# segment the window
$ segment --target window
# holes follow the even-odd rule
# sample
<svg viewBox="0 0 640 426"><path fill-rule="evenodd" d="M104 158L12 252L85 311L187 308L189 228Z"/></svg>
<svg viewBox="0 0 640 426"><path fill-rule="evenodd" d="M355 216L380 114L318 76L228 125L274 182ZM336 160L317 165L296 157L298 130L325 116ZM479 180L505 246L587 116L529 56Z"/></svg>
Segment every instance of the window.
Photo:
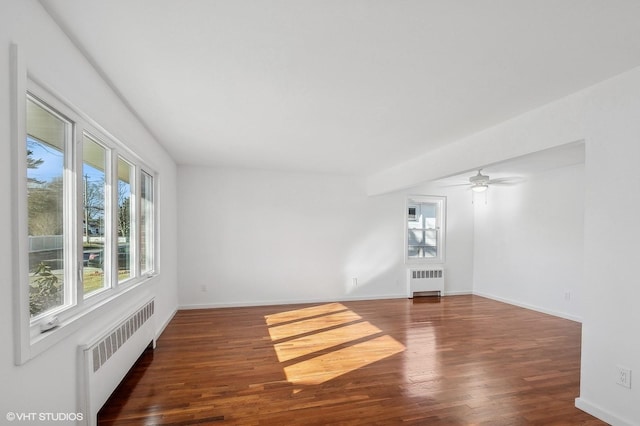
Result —
<svg viewBox="0 0 640 426"><path fill-rule="evenodd" d="M28 318L28 324L19 325L30 329L20 333L23 339L28 337L32 343L42 339L40 325L54 318L61 324L80 316L98 303L118 294L155 273L155 174L138 157L84 116L68 107L34 82L28 81L24 104L24 128L16 155L24 156L17 161L18 185L16 200L25 207L17 207L17 238L28 243L19 245L20 269L17 280L21 288L16 305L23 309L23 299L28 298L28 313L16 315L20 319ZM19 355L20 362L24 362L30 355ZM19 342L22 349L25 342Z"/></svg>
<svg viewBox="0 0 640 426"><path fill-rule="evenodd" d="M60 114L32 98L27 98L27 138L26 142L27 168L27 198L29 250L29 309L32 317L70 303L69 293L63 284L70 275L70 252L64 248L71 241L64 239L69 233L69 225L65 219L69 214L65 200L68 196L68 176L65 172L69 162L69 150L72 132L72 123Z"/></svg>
<svg viewBox="0 0 640 426"><path fill-rule="evenodd" d="M430 262L439 263L444 261L445 231L445 197L412 196L408 198L406 209L406 259L407 263L411 263Z"/></svg>
<svg viewBox="0 0 640 426"><path fill-rule="evenodd" d="M108 288L109 280L104 268L104 260L110 248L110 239L106 238L105 226L109 221L109 201L107 197L107 148L101 144L85 132L83 136L83 174L82 178L83 190L83 266L83 293L87 295Z"/></svg>
<svg viewBox="0 0 640 426"><path fill-rule="evenodd" d="M131 278L131 252L130 248L132 243L132 227L133 223L132 216L133 213L131 200L132 196L133 166L122 158L118 158L118 164L117 169L118 173L117 192L117 231L118 241L117 245L118 261L118 281L121 282Z"/></svg>

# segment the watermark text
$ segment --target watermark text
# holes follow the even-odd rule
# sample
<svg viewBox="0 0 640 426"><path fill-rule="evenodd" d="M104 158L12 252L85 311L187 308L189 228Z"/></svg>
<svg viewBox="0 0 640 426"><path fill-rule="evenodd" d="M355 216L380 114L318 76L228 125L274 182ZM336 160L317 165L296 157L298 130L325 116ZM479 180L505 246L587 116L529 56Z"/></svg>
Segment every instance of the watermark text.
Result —
<svg viewBox="0 0 640 426"><path fill-rule="evenodd" d="M75 422L84 420L84 416L83 413L41 412L8 412L6 415L6 420L10 422L19 422L24 421L33 422L37 421L48 422Z"/></svg>

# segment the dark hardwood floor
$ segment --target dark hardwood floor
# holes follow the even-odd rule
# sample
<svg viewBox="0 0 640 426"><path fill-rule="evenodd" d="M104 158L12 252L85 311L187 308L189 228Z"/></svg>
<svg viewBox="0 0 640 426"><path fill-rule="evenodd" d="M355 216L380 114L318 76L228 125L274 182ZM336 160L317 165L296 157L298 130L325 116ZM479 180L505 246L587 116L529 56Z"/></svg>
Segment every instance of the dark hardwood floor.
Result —
<svg viewBox="0 0 640 426"><path fill-rule="evenodd" d="M579 391L581 324L475 296L450 296L441 298L421 298L300 305L179 311L158 341L155 351L146 351L100 412L99 425L323 425L327 424L362 425L406 424L423 425L524 425L599 425L603 423L573 406Z"/></svg>

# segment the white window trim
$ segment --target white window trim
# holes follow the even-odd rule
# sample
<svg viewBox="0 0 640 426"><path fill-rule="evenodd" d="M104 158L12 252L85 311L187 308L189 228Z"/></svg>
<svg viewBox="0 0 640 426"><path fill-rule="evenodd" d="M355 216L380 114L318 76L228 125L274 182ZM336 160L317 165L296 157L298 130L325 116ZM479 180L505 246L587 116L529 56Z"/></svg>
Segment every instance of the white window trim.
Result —
<svg viewBox="0 0 640 426"><path fill-rule="evenodd" d="M11 71L10 76L11 132L11 172L12 188L11 199L13 263L12 273L14 309L14 359L16 365L21 365L45 351L55 344L81 328L85 322L79 319L103 312L112 301L118 299L159 274L159 261L158 192L158 174L127 146L55 92L30 75L17 45L12 44L10 50ZM112 278L113 287L100 291L86 299L79 297L78 303L71 307L55 309L33 321L29 311L29 298L28 271L28 252L27 183L22 177L27 168L24 146L27 137L26 126L26 97L27 91L69 117L76 123L81 122L83 126L74 126L74 143L82 143L82 133L86 132L109 147L112 156L120 156L135 166L132 185L139 185L138 175L142 170L153 177L153 229L154 235L152 245L154 269L143 276L138 274L139 268L137 255L131 256L130 265L132 278L119 283ZM56 315L60 326L43 334L39 331L40 320ZM112 244L114 253L111 275L117 276L117 244ZM76 248L82 237L74 228L68 238L74 239ZM75 168L81 167L83 159L72 157ZM82 265L77 248L75 253L69 253L77 258L75 264ZM78 280L78 287L72 292L73 296L82 294L79 287L82 280ZM116 170L110 170L111 179L117 179ZM68 210L73 215L80 214L72 208ZM77 194L77 179L72 186ZM131 233L139 232L137 223ZM132 187L132 192L138 193L139 187Z"/></svg>
<svg viewBox="0 0 640 426"><path fill-rule="evenodd" d="M406 265L443 264L444 264L446 259L446 196L416 195L407 195L403 213L404 233L404 257ZM408 253L408 211L409 207L417 203L424 203L422 202L434 203L438 204L439 226L438 256L431 258L409 258Z"/></svg>
<svg viewBox="0 0 640 426"><path fill-rule="evenodd" d="M10 52L11 58L11 111L13 115L11 121L11 147L12 167L11 171L12 187L11 201L12 211L12 242L13 252L12 273L14 308L14 358L17 365L22 364L31 358L31 347L30 330L28 326L30 322L28 285L27 280L22 271L28 269L28 259L22 254L28 251L26 240L20 237L27 232L26 196L27 188L26 180L20 178L21 171L26 169L26 157L20 154L23 146L19 141L26 140L26 79L26 67L16 45L12 43Z"/></svg>

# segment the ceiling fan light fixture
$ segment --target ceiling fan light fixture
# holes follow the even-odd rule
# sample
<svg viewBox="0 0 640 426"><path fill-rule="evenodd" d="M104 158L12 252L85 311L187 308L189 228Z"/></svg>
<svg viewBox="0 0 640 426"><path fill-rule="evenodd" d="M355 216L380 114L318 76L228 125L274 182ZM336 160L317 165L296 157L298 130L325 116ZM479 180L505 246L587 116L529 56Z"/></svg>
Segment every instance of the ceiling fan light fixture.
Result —
<svg viewBox="0 0 640 426"><path fill-rule="evenodd" d="M482 184L476 184L471 187L472 191L479 193L486 191L488 189L488 185L486 184Z"/></svg>

